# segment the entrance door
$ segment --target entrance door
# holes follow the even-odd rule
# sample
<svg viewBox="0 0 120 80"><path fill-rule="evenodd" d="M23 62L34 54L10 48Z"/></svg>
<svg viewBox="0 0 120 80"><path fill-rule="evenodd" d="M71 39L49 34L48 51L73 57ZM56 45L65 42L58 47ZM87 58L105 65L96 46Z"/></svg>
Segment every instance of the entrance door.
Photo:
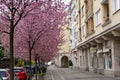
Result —
<svg viewBox="0 0 120 80"><path fill-rule="evenodd" d="M61 67L63 68L67 68L68 66L68 57L67 56L63 56L61 59Z"/></svg>

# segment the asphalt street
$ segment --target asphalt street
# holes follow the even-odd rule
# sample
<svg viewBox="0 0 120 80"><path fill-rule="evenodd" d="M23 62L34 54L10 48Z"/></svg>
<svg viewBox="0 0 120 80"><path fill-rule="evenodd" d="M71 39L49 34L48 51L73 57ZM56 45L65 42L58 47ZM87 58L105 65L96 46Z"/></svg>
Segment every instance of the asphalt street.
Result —
<svg viewBox="0 0 120 80"><path fill-rule="evenodd" d="M90 72L83 71L70 69L71 68L58 68L53 65L54 66L49 66L45 77L45 80L120 80L120 78L115 78L102 75L97 74Z"/></svg>

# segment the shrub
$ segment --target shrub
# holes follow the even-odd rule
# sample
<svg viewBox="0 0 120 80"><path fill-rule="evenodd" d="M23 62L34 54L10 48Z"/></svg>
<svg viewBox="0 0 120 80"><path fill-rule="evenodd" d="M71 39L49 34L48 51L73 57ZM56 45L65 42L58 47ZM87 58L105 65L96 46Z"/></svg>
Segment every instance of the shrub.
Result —
<svg viewBox="0 0 120 80"><path fill-rule="evenodd" d="M45 74L46 73L41 72L40 71L39 76L43 77Z"/></svg>

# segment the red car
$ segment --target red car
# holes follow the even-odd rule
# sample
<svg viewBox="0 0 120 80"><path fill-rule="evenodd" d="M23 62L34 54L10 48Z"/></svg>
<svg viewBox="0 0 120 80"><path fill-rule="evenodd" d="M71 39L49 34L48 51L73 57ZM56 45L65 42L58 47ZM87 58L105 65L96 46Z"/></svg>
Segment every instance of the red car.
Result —
<svg viewBox="0 0 120 80"><path fill-rule="evenodd" d="M14 70L15 75L17 76L18 80L27 80L27 76L25 71L23 67L15 67Z"/></svg>

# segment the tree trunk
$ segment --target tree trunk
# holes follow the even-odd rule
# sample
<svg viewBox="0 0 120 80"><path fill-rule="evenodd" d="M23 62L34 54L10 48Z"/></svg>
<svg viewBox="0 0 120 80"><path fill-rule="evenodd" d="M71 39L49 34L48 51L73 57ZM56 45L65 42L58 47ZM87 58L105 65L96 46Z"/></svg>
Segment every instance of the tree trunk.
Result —
<svg viewBox="0 0 120 80"><path fill-rule="evenodd" d="M29 58L30 70L30 77L29 75L30 80L32 80L32 72L31 61L31 53L32 55L31 50L29 50Z"/></svg>
<svg viewBox="0 0 120 80"><path fill-rule="evenodd" d="M14 80L14 70L13 72L14 68L14 45L13 47L14 43L13 45L14 39L14 30L11 29L9 37L10 39L10 64L9 62L10 66L10 70L11 68L10 73L10 80Z"/></svg>
<svg viewBox="0 0 120 80"><path fill-rule="evenodd" d="M35 56L35 74L36 80L37 80L38 71L37 68L37 60Z"/></svg>

